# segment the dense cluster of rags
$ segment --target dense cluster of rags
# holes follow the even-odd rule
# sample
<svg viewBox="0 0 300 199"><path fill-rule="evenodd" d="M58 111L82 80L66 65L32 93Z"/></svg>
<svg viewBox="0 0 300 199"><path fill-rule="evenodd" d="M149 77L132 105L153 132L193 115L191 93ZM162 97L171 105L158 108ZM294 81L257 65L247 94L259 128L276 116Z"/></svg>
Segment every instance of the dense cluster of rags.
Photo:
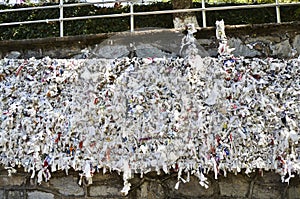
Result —
<svg viewBox="0 0 300 199"><path fill-rule="evenodd" d="M0 163L5 165L10 173L15 171L13 167L22 166L27 171L32 173L32 178L37 176L39 184L42 180L49 180L53 171L71 169L80 171L81 179L85 179L92 184L92 175L100 169L121 171L124 179L124 194L128 193L130 186L129 180L133 173L145 173L155 170L159 173L178 172L177 189L180 182L188 182L190 174L198 176L200 184L205 187L209 186L205 177L206 172L214 171L216 179L219 174L224 175L228 172L240 172L243 168L247 174L257 169L274 170L282 175L282 180L288 182L289 178L300 171L299 153L300 87L299 69L300 59L280 60L270 58L264 59L245 59L241 57L223 56L216 58L202 58L196 55L185 58L125 58L106 60L102 59L78 60L50 59L51 58L22 60L4 59L0 61L1 127L0 140Z"/></svg>

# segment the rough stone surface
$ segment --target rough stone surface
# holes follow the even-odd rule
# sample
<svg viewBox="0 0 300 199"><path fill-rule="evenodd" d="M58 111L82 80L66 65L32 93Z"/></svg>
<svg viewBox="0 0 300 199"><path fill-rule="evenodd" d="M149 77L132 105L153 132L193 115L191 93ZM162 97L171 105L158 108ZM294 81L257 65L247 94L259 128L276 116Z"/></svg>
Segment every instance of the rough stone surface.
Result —
<svg viewBox="0 0 300 199"><path fill-rule="evenodd" d="M283 183L282 184L281 179L278 174L275 174L271 172L264 172L263 175L259 175L257 179L254 182L252 193L252 197L255 198L267 199L268 198L281 198L281 197L285 198L287 197L287 193L284 193L287 191L285 191L288 186L288 184L287 183Z"/></svg>
<svg viewBox="0 0 300 199"><path fill-rule="evenodd" d="M51 38L32 40L6 41L0 41L0 58L12 56L11 52L20 52L20 58L42 58L46 56L58 58L86 58L86 54L93 58L115 58L128 55L130 43L134 44L136 48L138 56L149 57L168 57L180 55L180 50L182 39L184 36L183 32L172 29L158 29L153 28L149 30L139 30L139 32L129 33L131 32L98 34L96 35L65 37L61 38ZM281 58L290 58L291 54L291 48L295 49L299 56L300 48L300 37L299 26L300 22L294 22L292 23L254 25L232 26L225 26L227 37L231 46L229 46L237 49L234 53L246 57L259 56L270 57L275 56ZM217 50L218 44L215 35L215 27L200 28L195 35L197 39L197 45L200 56L217 56ZM250 46L253 46L252 50Z"/></svg>
<svg viewBox="0 0 300 199"><path fill-rule="evenodd" d="M276 57L282 57L286 56L289 57L291 53L292 46L290 44L288 39L286 40L284 40L279 43L272 45L270 45L270 47L272 51L272 55Z"/></svg>
<svg viewBox="0 0 300 199"><path fill-rule="evenodd" d="M80 196L84 195L84 191L83 188L78 185L75 177L73 176L66 176L68 177L64 177L51 179L50 183L53 187L54 188L58 190L58 192L64 195L69 195Z"/></svg>
<svg viewBox="0 0 300 199"><path fill-rule="evenodd" d="M105 58L115 58L127 56L131 50L130 46L133 45L136 51L136 55L139 57L167 57L184 56L184 53L180 53L182 39L185 35L179 31L172 31L155 31L148 34L134 34L130 35L118 34L106 40L101 43L94 46L89 47L90 57ZM199 55L203 56L209 56L205 49L197 42L197 46L199 50Z"/></svg>
<svg viewBox="0 0 300 199"><path fill-rule="evenodd" d="M300 55L300 34L298 35L296 35L293 41L293 45L292 43L293 48L297 51L298 55Z"/></svg>
<svg viewBox="0 0 300 199"><path fill-rule="evenodd" d="M50 193L47 193L39 191L34 191L32 192L28 192L27 195L27 199L54 199L54 195Z"/></svg>
<svg viewBox="0 0 300 199"><path fill-rule="evenodd" d="M196 177L192 176L190 180L190 182L184 183L180 183L179 189L177 190L174 189L175 185L175 184L170 183L172 184L172 187L170 187L173 192L174 195L180 194L181 195L188 198L193 197L209 197L213 196L214 192L214 191L216 188L212 182L213 181L209 180L210 184L209 188L207 189L206 189L199 184L199 180ZM175 182L174 180L173 182Z"/></svg>
<svg viewBox="0 0 300 199"><path fill-rule="evenodd" d="M234 47L236 49L233 52L234 56L238 56L241 55L245 57L257 57L262 55L262 53L258 51L253 47L250 45L247 46L245 43L243 43L241 39L237 38L231 38L228 42L230 47Z"/></svg>
<svg viewBox="0 0 300 199"><path fill-rule="evenodd" d="M163 188L162 184L154 181L152 182L144 182L140 187L138 191L137 189L137 196L138 198L151 199L162 198L166 198L166 190Z"/></svg>
<svg viewBox="0 0 300 199"><path fill-rule="evenodd" d="M8 195L7 198L12 199L21 199L25 198L24 193L21 189L21 192L19 189L18 191L14 190L12 191L8 191Z"/></svg>
<svg viewBox="0 0 300 199"><path fill-rule="evenodd" d="M0 190L0 199L4 199L5 198L5 194L4 190Z"/></svg>
<svg viewBox="0 0 300 199"><path fill-rule="evenodd" d="M95 173L93 180L93 184L89 185L85 183L81 186L76 183L79 173L73 172L67 176L63 173L56 175L55 173L48 183L42 183L42 186L35 183L30 183L30 175L26 175L26 183L20 186L11 185L7 185L0 189L0 199L37 199L64 199L103 198L107 198L111 199L115 198L138 199L163 199L167 198L200 199L227 198L244 199L248 198L257 199L268 199L272 198L293 199L300 198L300 178L298 175L290 181L290 184L282 183L280 176L270 171L262 173L257 171L249 175L244 174L243 172L236 175L232 173L228 173L226 178L220 175L218 179L214 179L213 173L206 174L210 185L207 189L200 186L198 177L190 176L190 181L185 183L181 182L178 189L175 189L175 186L178 181L176 173L158 175L154 172L146 175L142 178L138 175L129 181L132 185L128 195L124 197L120 192L123 187L123 181L118 173L113 172L103 175L101 170L100 173ZM182 176L183 179L187 179L187 176ZM18 171L21 175L23 171ZM13 174L12 178L16 177Z"/></svg>
<svg viewBox="0 0 300 199"><path fill-rule="evenodd" d="M247 32L251 32L251 27L242 28L226 27L229 33L228 36L230 47L236 48L235 55L239 55L247 57L267 56L290 57L291 44L284 40L291 39L300 32L294 31L294 25L291 27L286 27L289 25L283 25L281 30L277 25L271 26L261 27L257 26L250 36ZM123 45L128 46L129 42L137 44L137 51L144 48L144 52L137 53L140 57L163 56L169 56L180 55L179 50L183 36L185 36L180 32L176 32L162 30L155 32L150 31L147 33L132 35L126 39L111 37L108 42L102 42L105 44L110 43L110 45ZM202 56L217 56L217 47L218 45L214 36L214 31L209 28L199 30L196 35L198 42L197 46L199 49L199 54ZM277 29L276 33L272 33L271 29ZM270 50L271 47L274 50ZM124 43L126 40L127 44Z"/></svg>
<svg viewBox="0 0 300 199"><path fill-rule="evenodd" d="M295 199L299 199L300 197L300 186L290 186L288 189L287 198L291 199L291 198Z"/></svg>
<svg viewBox="0 0 300 199"><path fill-rule="evenodd" d="M98 183L96 182L104 183L102 182L109 183L115 183L122 184L122 177L116 173L112 172L113 173L107 172L104 174L100 172L101 173L97 173L99 174L93 176L93 182Z"/></svg>
<svg viewBox="0 0 300 199"><path fill-rule="evenodd" d="M231 175L226 177L222 177L219 181L220 194L223 196L229 197L233 197L246 198L249 190L250 182L246 178L248 177L239 174L235 176Z"/></svg>
<svg viewBox="0 0 300 199"><path fill-rule="evenodd" d="M246 43L250 43L259 41L264 43L269 44L279 43L281 42L281 38L278 36L266 35L268 36L249 37L248 36L245 40Z"/></svg>
<svg viewBox="0 0 300 199"><path fill-rule="evenodd" d="M99 47L97 44L95 48L92 52L92 56L96 56L100 58L108 58L108 59L121 57L126 56L130 53L125 45L106 45Z"/></svg>
<svg viewBox="0 0 300 199"><path fill-rule="evenodd" d="M24 53L24 56L27 57L42 57L43 55L41 50L37 49L38 50L29 50Z"/></svg>
<svg viewBox="0 0 300 199"><path fill-rule="evenodd" d="M19 186L23 185L26 181L26 178L22 176L18 175L14 175L13 177L10 177L6 175L1 175L0 178L0 186Z"/></svg>
<svg viewBox="0 0 300 199"><path fill-rule="evenodd" d="M266 184L256 184L258 185L254 185L254 188L252 197L255 198L265 199L276 198L280 198L283 190L282 190L281 186Z"/></svg>
<svg viewBox="0 0 300 199"><path fill-rule="evenodd" d="M104 185L100 185L98 186L91 186L89 189L89 196L96 196L100 197L99 196L105 197L109 196L107 197L116 196L122 196L120 192L122 188L113 187L113 186Z"/></svg>

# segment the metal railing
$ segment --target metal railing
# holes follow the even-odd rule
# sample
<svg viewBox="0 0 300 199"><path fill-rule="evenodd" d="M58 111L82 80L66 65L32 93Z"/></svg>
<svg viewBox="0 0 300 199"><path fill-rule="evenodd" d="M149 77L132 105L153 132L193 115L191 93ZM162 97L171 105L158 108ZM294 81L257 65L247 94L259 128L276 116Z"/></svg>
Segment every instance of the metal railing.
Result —
<svg viewBox="0 0 300 199"><path fill-rule="evenodd" d="M201 8L180 9L170 10L153 11L141 12L134 12L134 4L137 3L137 0L122 0L101 2L81 3L64 4L64 0L60 0L59 5L43 6L33 7L10 9L0 10L0 14L8 12L27 11L31 10L50 9L57 8L60 10L59 14L59 18L27 21L17 22L0 23L0 27L3 26L19 25L26 24L43 23L56 22L60 22L60 37L64 37L64 27L63 22L66 21L82 20L89 19L105 18L126 17L130 17L130 31L134 32L134 16L150 15L169 14L175 13L196 12L202 12L202 23L203 27L206 27L206 12L211 11L227 10L248 9L259 8L274 7L276 10L276 22L281 24L280 9L281 6L285 6L300 5L300 2L290 3L281 3L277 0L273 3L263 4L259 4L251 5L253 4L243 5L228 6L216 7L205 7L205 0L202 0ZM130 7L130 11L127 13L114 14L100 15L87 16L69 17L65 18L64 16L63 9L67 7L71 7L91 5L96 4L115 3L118 2L127 2Z"/></svg>

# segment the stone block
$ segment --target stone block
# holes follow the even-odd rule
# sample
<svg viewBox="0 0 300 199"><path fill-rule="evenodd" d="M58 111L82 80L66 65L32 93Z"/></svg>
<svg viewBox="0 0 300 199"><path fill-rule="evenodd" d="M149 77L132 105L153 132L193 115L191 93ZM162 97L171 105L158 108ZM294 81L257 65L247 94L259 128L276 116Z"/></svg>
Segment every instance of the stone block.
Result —
<svg viewBox="0 0 300 199"><path fill-rule="evenodd" d="M126 56L129 52L126 46L124 45L107 45L103 46L98 46L94 49L94 53L98 55L97 56L105 58L118 57Z"/></svg>
<svg viewBox="0 0 300 199"><path fill-rule="evenodd" d="M242 39L236 38L231 38L228 42L229 47L231 48L235 48L235 51L234 49L233 53L235 56L254 57L262 55L261 54L260 52L253 48L252 49L247 46L245 46L247 45L240 40Z"/></svg>
<svg viewBox="0 0 300 199"><path fill-rule="evenodd" d="M230 174L226 177L224 177L220 178L219 183L220 195L223 197L245 198L246 198L247 194L248 194L250 182L246 179L248 177L238 174L240 175L236 175Z"/></svg>
<svg viewBox="0 0 300 199"><path fill-rule="evenodd" d="M67 177L63 177L50 179L50 185L54 186L52 187L58 190L58 192L66 196L80 196L84 195L84 191L82 187L79 186L77 182L77 178L75 178L72 176L65 176Z"/></svg>
<svg viewBox="0 0 300 199"><path fill-rule="evenodd" d="M23 191L8 191L8 195L7 198L12 199L24 199L25 198L24 193Z"/></svg>
<svg viewBox="0 0 300 199"><path fill-rule="evenodd" d="M147 181L143 183L137 191L136 199L137 198L149 199L166 198L166 192L161 184L157 182L149 182Z"/></svg>
<svg viewBox="0 0 300 199"><path fill-rule="evenodd" d="M52 193L48 193L39 191L34 191L32 192L28 192L27 195L27 199L54 199L54 195Z"/></svg>
<svg viewBox="0 0 300 199"><path fill-rule="evenodd" d="M96 185L94 186L90 186L89 189L89 196L96 197L108 197L117 196L121 197L122 196L121 192L120 192L122 188L120 187L116 187L108 185Z"/></svg>
<svg viewBox="0 0 300 199"><path fill-rule="evenodd" d="M23 176L19 175L15 175L8 177L10 176L5 175L1 175L0 178L0 187L7 186L20 186L24 184L25 184L26 180L27 179Z"/></svg>
<svg viewBox="0 0 300 199"><path fill-rule="evenodd" d="M272 52L271 56L284 57L289 57L291 52L292 46L290 44L288 39L283 41L282 41L279 43L273 44L275 45L270 45L270 48Z"/></svg>
<svg viewBox="0 0 300 199"><path fill-rule="evenodd" d="M275 198L281 198L282 192L284 191L281 187L276 184L254 184L252 196L252 198L266 199Z"/></svg>
<svg viewBox="0 0 300 199"><path fill-rule="evenodd" d="M300 35L296 35L293 41L293 45L292 45L295 50L297 50L299 56L300 54Z"/></svg>
<svg viewBox="0 0 300 199"><path fill-rule="evenodd" d="M29 50L25 52L24 57L30 57L28 58L34 57L38 59L43 57L42 52L42 50L41 49L38 49L34 50Z"/></svg>
<svg viewBox="0 0 300 199"><path fill-rule="evenodd" d="M0 190L0 199L5 199L5 191L4 190Z"/></svg>
<svg viewBox="0 0 300 199"><path fill-rule="evenodd" d="M177 182L177 177L171 179L166 182L169 188L169 191L172 196L177 197L179 196L185 198L189 198L193 197L198 198L207 198L211 197L214 193L214 186L213 182L208 179L209 186L208 189L206 189L202 186L199 184L199 180L197 177L193 176L191 176L190 179L190 181L185 183L181 182L179 185L178 191L177 189L176 191L175 186Z"/></svg>
<svg viewBox="0 0 300 199"><path fill-rule="evenodd" d="M277 174L273 172L265 172L264 171L263 176L259 176L255 182L253 187L252 196L254 198L264 199L271 198L281 198L281 197L285 190L287 185L286 183L282 183L281 180L280 175Z"/></svg>
<svg viewBox="0 0 300 199"><path fill-rule="evenodd" d="M264 171L266 172L263 172L263 175L258 177L257 179L257 183L268 184L276 184L284 186L285 185L281 180L281 176L277 173L272 172L268 171L269 172Z"/></svg>
<svg viewBox="0 0 300 199"><path fill-rule="evenodd" d="M287 194L287 198L292 199L300 199L300 186L290 186L288 189Z"/></svg>

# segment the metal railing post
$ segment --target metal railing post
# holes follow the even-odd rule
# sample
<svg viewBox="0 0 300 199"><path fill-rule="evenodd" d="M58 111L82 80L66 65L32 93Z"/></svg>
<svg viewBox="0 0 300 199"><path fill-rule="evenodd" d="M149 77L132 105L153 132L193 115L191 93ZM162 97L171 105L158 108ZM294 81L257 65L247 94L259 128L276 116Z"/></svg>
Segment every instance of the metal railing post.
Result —
<svg viewBox="0 0 300 199"><path fill-rule="evenodd" d="M130 15L131 13L130 18L130 31L133 32L134 32L134 7L132 2L130 2Z"/></svg>
<svg viewBox="0 0 300 199"><path fill-rule="evenodd" d="M59 22L60 24L60 37L63 37L64 36L63 27L64 29L63 22L63 0L60 0L59 8L60 10Z"/></svg>
<svg viewBox="0 0 300 199"><path fill-rule="evenodd" d="M276 13L277 23L281 23L280 10L279 0L276 0Z"/></svg>
<svg viewBox="0 0 300 199"><path fill-rule="evenodd" d="M205 28L207 26L206 23L206 17L205 4L205 0L202 0L202 9L203 7L202 14L202 19L203 27Z"/></svg>

